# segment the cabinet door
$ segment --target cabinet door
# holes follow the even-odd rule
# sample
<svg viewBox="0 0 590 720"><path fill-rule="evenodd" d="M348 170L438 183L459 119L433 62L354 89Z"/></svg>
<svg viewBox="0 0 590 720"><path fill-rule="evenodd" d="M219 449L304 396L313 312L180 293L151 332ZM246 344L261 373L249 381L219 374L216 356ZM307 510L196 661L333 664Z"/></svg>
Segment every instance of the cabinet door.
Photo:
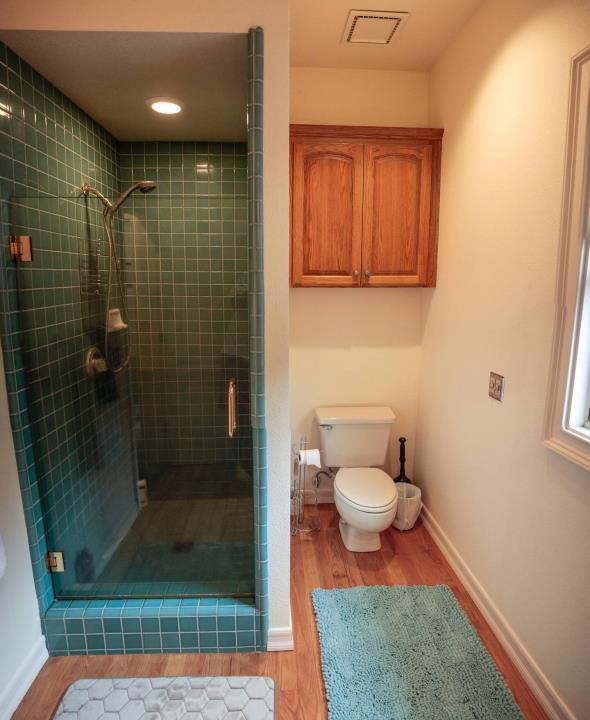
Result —
<svg viewBox="0 0 590 720"><path fill-rule="evenodd" d="M360 282L361 257L363 171L363 144L314 141L294 141L292 145L292 264L291 268L292 286L341 287L357 286Z"/></svg>
<svg viewBox="0 0 590 720"><path fill-rule="evenodd" d="M433 149L431 144L367 143L365 147L362 262L362 284L366 286L425 286L434 284L436 245L435 218L431 216Z"/></svg>

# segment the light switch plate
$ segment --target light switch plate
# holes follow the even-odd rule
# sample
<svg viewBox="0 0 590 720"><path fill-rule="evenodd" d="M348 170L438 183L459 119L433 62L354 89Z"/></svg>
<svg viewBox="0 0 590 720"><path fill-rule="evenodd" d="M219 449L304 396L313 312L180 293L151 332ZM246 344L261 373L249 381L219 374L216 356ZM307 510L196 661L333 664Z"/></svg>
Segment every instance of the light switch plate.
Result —
<svg viewBox="0 0 590 720"><path fill-rule="evenodd" d="M503 401L505 377L494 372L490 372L489 385L489 396L497 401L501 402Z"/></svg>

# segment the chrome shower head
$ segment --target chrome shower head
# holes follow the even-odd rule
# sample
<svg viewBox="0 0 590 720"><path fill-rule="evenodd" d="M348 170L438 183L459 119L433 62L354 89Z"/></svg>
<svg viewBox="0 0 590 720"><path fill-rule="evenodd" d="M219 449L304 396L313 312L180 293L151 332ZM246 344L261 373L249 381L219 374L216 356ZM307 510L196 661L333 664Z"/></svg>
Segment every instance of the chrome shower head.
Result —
<svg viewBox="0 0 590 720"><path fill-rule="evenodd" d="M97 197L105 207L105 212L113 214L134 191L138 190L145 194L149 193L156 189L157 185L154 181L144 180L134 184L121 194L117 200L112 203L101 193L95 188L87 183L83 183L82 188L83 193L86 197L91 194Z"/></svg>
<svg viewBox="0 0 590 720"><path fill-rule="evenodd" d="M139 190L143 193L146 194L153 191L157 186L154 181L144 180L136 183L131 186L120 195L118 199L113 202L109 211L112 215L117 210L134 191Z"/></svg>
<svg viewBox="0 0 590 720"><path fill-rule="evenodd" d="M157 185L154 181L141 181L138 183L139 189L142 193L149 193L156 189Z"/></svg>

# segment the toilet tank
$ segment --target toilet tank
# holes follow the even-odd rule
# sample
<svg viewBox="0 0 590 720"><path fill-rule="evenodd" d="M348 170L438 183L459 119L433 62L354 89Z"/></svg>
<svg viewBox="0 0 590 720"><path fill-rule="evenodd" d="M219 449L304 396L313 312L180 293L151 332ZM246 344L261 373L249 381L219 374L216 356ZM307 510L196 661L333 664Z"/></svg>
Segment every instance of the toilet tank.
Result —
<svg viewBox="0 0 590 720"><path fill-rule="evenodd" d="M323 467L367 467L384 465L387 458L387 451L395 415L389 407L346 407L319 407L315 409L315 416L319 426L321 459Z"/></svg>

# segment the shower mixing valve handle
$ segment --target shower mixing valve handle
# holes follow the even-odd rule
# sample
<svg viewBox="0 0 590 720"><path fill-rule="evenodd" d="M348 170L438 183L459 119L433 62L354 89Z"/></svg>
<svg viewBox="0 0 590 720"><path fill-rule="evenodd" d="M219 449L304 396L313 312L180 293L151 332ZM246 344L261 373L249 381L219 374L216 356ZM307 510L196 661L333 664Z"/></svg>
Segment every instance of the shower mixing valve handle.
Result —
<svg viewBox="0 0 590 720"><path fill-rule="evenodd" d="M85 367L87 376L92 379L104 373L108 370L108 365L105 359L98 347L94 346L89 348L86 354L85 363Z"/></svg>

